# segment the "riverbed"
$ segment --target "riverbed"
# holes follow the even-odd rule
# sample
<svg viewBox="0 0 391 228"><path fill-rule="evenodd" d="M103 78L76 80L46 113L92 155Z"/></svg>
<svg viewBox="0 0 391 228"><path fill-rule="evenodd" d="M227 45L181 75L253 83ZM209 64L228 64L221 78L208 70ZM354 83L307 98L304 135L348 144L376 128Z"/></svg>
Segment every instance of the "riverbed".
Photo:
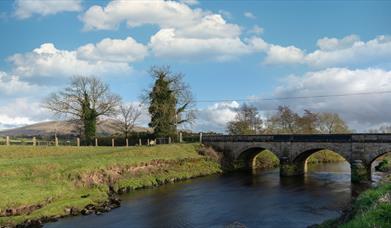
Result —
<svg viewBox="0 0 391 228"><path fill-rule="evenodd" d="M351 184L350 179L350 165L346 162L319 164L308 165L306 175L299 177L279 177L279 169L267 170L257 170L252 173L248 172L239 172L221 175L210 176L162 186L158 188L141 190L122 196L121 207L103 215L94 215L73 217L62 219L54 223L44 225L49 228L70 227L135 227L139 228L168 227L224 227L232 225L251 227L304 227L338 217L343 209L349 205L352 199L362 188Z"/></svg>

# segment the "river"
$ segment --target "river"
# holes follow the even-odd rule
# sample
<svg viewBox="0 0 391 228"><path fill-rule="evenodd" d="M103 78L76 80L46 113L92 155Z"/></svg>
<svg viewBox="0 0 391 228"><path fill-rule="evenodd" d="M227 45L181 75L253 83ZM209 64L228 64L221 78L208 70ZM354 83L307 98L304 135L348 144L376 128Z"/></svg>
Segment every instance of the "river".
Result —
<svg viewBox="0 0 391 228"><path fill-rule="evenodd" d="M55 223L45 224L47 228L72 227L135 227L139 228L170 227L225 227L231 225L244 225L248 227L303 227L339 216L342 209L349 205L356 192L356 187L350 183L350 168L347 162L336 163L309 165L305 176L299 177L280 177L278 169L263 171L256 171L252 173L235 173L210 176L162 186L158 188L141 190L122 196L122 202L121 207L110 212L99 216L95 215L73 217L62 219Z"/></svg>

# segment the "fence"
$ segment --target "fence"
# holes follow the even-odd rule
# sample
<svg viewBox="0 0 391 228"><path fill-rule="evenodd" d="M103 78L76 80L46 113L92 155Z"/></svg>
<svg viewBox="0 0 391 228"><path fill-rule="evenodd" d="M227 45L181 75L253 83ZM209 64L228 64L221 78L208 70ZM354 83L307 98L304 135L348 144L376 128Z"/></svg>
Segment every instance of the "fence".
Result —
<svg viewBox="0 0 391 228"><path fill-rule="evenodd" d="M22 137L11 137L7 136L3 137L0 137L0 145L4 145L8 146L12 145L29 146L102 146L123 147L132 146L151 145L160 144L183 143L195 143L202 142L202 133L197 134L193 133L184 133L180 132L177 137L172 138L170 137L154 138L152 134L131 134L128 138L122 137L99 137L95 138L92 142L88 142L78 137L68 137L64 138L58 137L49 137L45 138L39 137Z"/></svg>

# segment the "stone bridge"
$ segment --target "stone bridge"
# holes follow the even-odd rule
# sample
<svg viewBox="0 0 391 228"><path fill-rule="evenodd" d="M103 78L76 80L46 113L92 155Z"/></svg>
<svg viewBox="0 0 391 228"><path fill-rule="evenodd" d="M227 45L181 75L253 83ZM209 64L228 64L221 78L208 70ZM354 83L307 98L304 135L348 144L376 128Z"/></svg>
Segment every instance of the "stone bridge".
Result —
<svg viewBox="0 0 391 228"><path fill-rule="evenodd" d="M311 154L324 149L330 150L342 156L351 166L351 178L352 182L371 181L371 166L373 161L377 158L391 151L391 134L314 134L310 135L300 134L293 134L291 135L285 134L283 135L226 135L206 136L202 137L202 143L213 148L217 151L223 153L225 161L234 168L252 168L253 161L256 155L263 150L268 150L274 153L280 159L280 175L284 176L303 175L305 171L305 161Z"/></svg>

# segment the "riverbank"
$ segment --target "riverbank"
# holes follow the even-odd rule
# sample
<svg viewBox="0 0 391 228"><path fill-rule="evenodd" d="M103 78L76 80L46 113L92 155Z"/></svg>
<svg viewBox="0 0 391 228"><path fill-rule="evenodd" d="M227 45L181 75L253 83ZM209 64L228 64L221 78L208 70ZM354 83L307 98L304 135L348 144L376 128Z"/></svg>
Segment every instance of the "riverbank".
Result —
<svg viewBox="0 0 391 228"><path fill-rule="evenodd" d="M391 173L390 173L383 178L377 187L365 191L359 195L353 203L351 208L344 212L342 216L336 219L326 221L319 225L316 225L312 227L324 228L337 227L341 228L370 227L391 227Z"/></svg>
<svg viewBox="0 0 391 228"><path fill-rule="evenodd" d="M197 153L199 146L195 144L173 144L150 147L131 147L127 148L95 147L0 147L0 183L0 222L0 226L12 226L23 223L27 225L41 218L43 222L70 215L86 214L91 213L101 213L118 206L118 200L114 197L116 193L122 193L141 188L150 187L185 179L221 172L219 163Z"/></svg>

